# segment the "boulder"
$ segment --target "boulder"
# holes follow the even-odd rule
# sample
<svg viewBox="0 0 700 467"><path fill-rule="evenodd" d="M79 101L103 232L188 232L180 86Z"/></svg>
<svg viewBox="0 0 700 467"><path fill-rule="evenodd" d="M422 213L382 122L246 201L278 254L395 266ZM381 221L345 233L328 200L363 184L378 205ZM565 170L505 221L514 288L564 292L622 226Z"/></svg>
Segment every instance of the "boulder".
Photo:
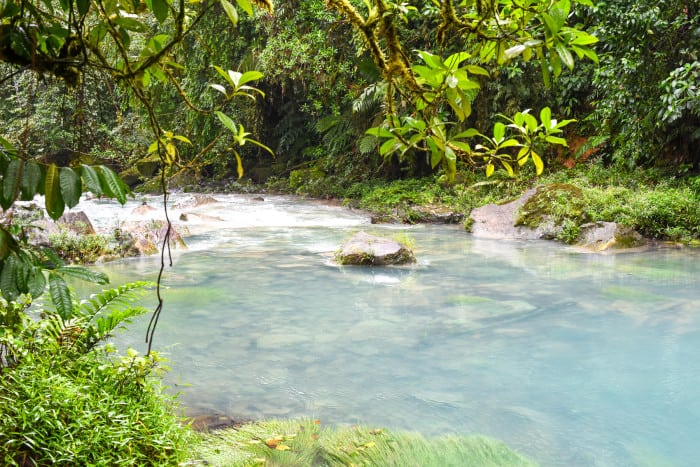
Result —
<svg viewBox="0 0 700 467"><path fill-rule="evenodd" d="M208 195L202 194L193 194L187 198L175 203L174 207L178 209L196 207L210 204L219 202L213 197Z"/></svg>
<svg viewBox="0 0 700 467"><path fill-rule="evenodd" d="M372 266L387 265L399 265L413 263L416 261L414 254L406 245L394 240L368 234L364 232L358 232L347 241L336 254L336 258L339 263L345 265L368 265Z"/></svg>
<svg viewBox="0 0 700 467"><path fill-rule="evenodd" d="M119 243L119 249L122 251L124 256L144 256L156 254L162 246L169 228L164 220L150 220L148 221L136 221L124 222L120 227L118 232L115 232L115 237ZM181 235L175 228L175 226L171 226L169 238L169 244L172 249L186 249L187 247Z"/></svg>
<svg viewBox="0 0 700 467"><path fill-rule="evenodd" d="M577 246L596 252L606 251L613 249L624 249L644 247L647 243L645 239L637 232L633 229L614 222L601 222L589 223L581 225Z"/></svg>
<svg viewBox="0 0 700 467"><path fill-rule="evenodd" d="M471 233L475 236L485 238L541 239L541 234L534 229L521 225L515 226L518 216L518 210L537 192L534 188L529 190L518 199L509 203L501 204L489 204L472 210L469 216L470 228Z"/></svg>
<svg viewBox="0 0 700 467"><path fill-rule="evenodd" d="M450 209L449 207L441 205L418 205L410 208L412 221L419 223L438 224L457 224L463 222L465 217L463 213L456 212Z"/></svg>
<svg viewBox="0 0 700 467"><path fill-rule="evenodd" d="M160 211L158 209L154 207L144 203L134 208L131 212L132 215L136 215L141 216L145 215L150 214L156 211Z"/></svg>
<svg viewBox="0 0 700 467"><path fill-rule="evenodd" d="M59 226L67 228L71 232L81 235L93 235L96 233L92 224L84 211L67 211L61 216L58 221Z"/></svg>

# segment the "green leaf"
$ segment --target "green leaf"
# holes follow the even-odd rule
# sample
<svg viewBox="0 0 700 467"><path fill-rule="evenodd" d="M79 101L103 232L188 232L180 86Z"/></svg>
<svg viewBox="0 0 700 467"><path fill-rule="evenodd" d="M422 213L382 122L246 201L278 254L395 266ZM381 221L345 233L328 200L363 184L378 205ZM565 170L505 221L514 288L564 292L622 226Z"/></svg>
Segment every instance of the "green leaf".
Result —
<svg viewBox="0 0 700 467"><path fill-rule="evenodd" d="M91 192L96 196L102 196L103 192L98 174L93 167L86 165L81 165L80 170L82 179L85 186L85 189Z"/></svg>
<svg viewBox="0 0 700 467"><path fill-rule="evenodd" d="M73 306L70 291L66 282L60 275L52 271L49 275L49 289L51 300L60 317L65 321L71 318L73 314Z"/></svg>
<svg viewBox="0 0 700 467"><path fill-rule="evenodd" d="M104 285L109 283L109 277L104 273L81 266L63 266L57 269L61 274L82 280L88 282Z"/></svg>
<svg viewBox="0 0 700 467"><path fill-rule="evenodd" d="M479 66L475 65L468 65L464 68L471 74L484 76L489 77L491 77L490 76L489 72L485 69Z"/></svg>
<svg viewBox="0 0 700 467"><path fill-rule="evenodd" d="M453 139L462 138L471 138L478 135L481 135L478 130L474 128L470 128L470 129L464 131L457 134L452 137Z"/></svg>
<svg viewBox="0 0 700 467"><path fill-rule="evenodd" d="M236 9L229 1L225 0L220 0L221 5L228 16L233 25L236 26L238 22L238 14Z"/></svg>
<svg viewBox="0 0 700 467"><path fill-rule="evenodd" d="M63 259L61 259L55 251L50 248L42 248L41 250L43 254L47 259L50 264L46 264L46 260L44 263L44 267L48 269L54 269L59 268L65 266Z"/></svg>
<svg viewBox="0 0 700 467"><path fill-rule="evenodd" d="M514 177L514 172L512 167L510 164L503 160L501 160L501 163L510 177Z"/></svg>
<svg viewBox="0 0 700 467"><path fill-rule="evenodd" d="M472 56L466 52L459 52L449 56L444 62L444 66L448 69L452 70L456 68L462 62Z"/></svg>
<svg viewBox="0 0 700 467"><path fill-rule="evenodd" d="M81 16L85 15L88 11L90 4L90 0L76 0L76 4L79 15Z"/></svg>
<svg viewBox="0 0 700 467"><path fill-rule="evenodd" d="M186 137L182 135L174 135L173 138L182 142L188 143L188 144L192 145L192 142Z"/></svg>
<svg viewBox="0 0 700 467"><path fill-rule="evenodd" d="M237 151L233 150L234 155L235 155L237 166L237 173L239 180L244 174L244 169L241 157Z"/></svg>
<svg viewBox="0 0 700 467"><path fill-rule="evenodd" d="M34 162L30 161L25 164L20 185L21 194L21 199L27 201L32 200L39 191L42 180L42 172L40 166Z"/></svg>
<svg viewBox="0 0 700 467"><path fill-rule="evenodd" d="M418 51L419 55L429 67L434 69L439 68L446 68L439 56L426 51Z"/></svg>
<svg viewBox="0 0 700 467"><path fill-rule="evenodd" d="M573 57L571 53L566 46L562 43L559 42L554 45L557 53L562 61L569 69L573 69L574 65L574 61Z"/></svg>
<svg viewBox="0 0 700 467"><path fill-rule="evenodd" d="M16 273L17 263L18 261L16 255L9 255L4 261L2 265L2 270L0 273L0 290L3 296L10 300L17 298L22 293L17 289Z"/></svg>
<svg viewBox="0 0 700 467"><path fill-rule="evenodd" d="M541 70L543 81L545 88L549 88L551 85L551 75L550 71L549 64L545 58L543 53L541 49L537 49L537 55L540 62Z"/></svg>
<svg viewBox="0 0 700 467"><path fill-rule="evenodd" d="M530 133L534 133L537 129L539 126L535 117L528 113L522 115L524 115L524 120L527 128Z"/></svg>
<svg viewBox="0 0 700 467"><path fill-rule="evenodd" d="M253 8L249 0L236 0L239 7L245 11L249 16L253 16Z"/></svg>
<svg viewBox="0 0 700 467"><path fill-rule="evenodd" d="M521 142L513 138L511 138L499 144L499 148L503 148L519 146Z"/></svg>
<svg viewBox="0 0 700 467"><path fill-rule="evenodd" d="M100 185L104 193L111 197L115 198L120 204L125 204L127 194L131 192L124 183L112 170L105 166L96 166L96 170L100 183Z"/></svg>
<svg viewBox="0 0 700 467"><path fill-rule="evenodd" d="M551 115L551 109L548 107L544 107L540 112L540 119L542 122L545 129L545 130L549 130L552 126Z"/></svg>
<svg viewBox="0 0 700 467"><path fill-rule="evenodd" d="M27 285L28 293L33 297L38 297L43 294L46 287L46 279L41 269L37 267L34 267L29 270L29 275L27 279Z"/></svg>
<svg viewBox="0 0 700 467"><path fill-rule="evenodd" d="M569 43L572 45L591 45L596 43L600 40L596 37L583 31L572 29L572 31L575 31L576 37Z"/></svg>
<svg viewBox="0 0 700 467"><path fill-rule="evenodd" d="M568 145L566 139L549 135L545 138L547 142L568 147Z"/></svg>
<svg viewBox="0 0 700 467"><path fill-rule="evenodd" d="M394 137L384 142L380 147L380 155L385 156L390 154L396 150L399 146L398 140Z"/></svg>
<svg viewBox="0 0 700 467"><path fill-rule="evenodd" d="M530 148L528 147L524 147L522 148L521 148L517 156L517 162L519 166L523 166L527 161L529 157L530 153Z"/></svg>
<svg viewBox="0 0 700 467"><path fill-rule="evenodd" d="M487 178L494 174L495 168L493 164L489 162L486 167L485 173Z"/></svg>
<svg viewBox="0 0 700 467"><path fill-rule="evenodd" d="M495 141L497 144L501 142L504 138L505 134L505 130L506 128L504 124L500 122L494 123L493 137Z"/></svg>
<svg viewBox="0 0 700 467"><path fill-rule="evenodd" d="M60 180L59 171L55 164L51 164L47 167L44 190L45 200L45 207L49 216L56 221L63 213L65 208L65 204L61 194Z"/></svg>
<svg viewBox="0 0 700 467"><path fill-rule="evenodd" d="M159 23L163 23L167 19L169 11L168 3L164 0L151 0L151 9L154 15Z"/></svg>
<svg viewBox="0 0 700 467"><path fill-rule="evenodd" d="M217 111L215 113L216 115L225 127L231 131L232 133L237 134L238 130L233 120L225 114L223 112Z"/></svg>
<svg viewBox="0 0 700 467"><path fill-rule="evenodd" d="M443 157L443 153L439 149L432 137L426 138L426 142L428 146L431 150L431 166L433 169L439 165Z"/></svg>
<svg viewBox="0 0 700 467"><path fill-rule="evenodd" d="M149 31L149 27L145 24L133 18L120 16L113 21L122 28L122 34L124 34L124 31L131 31L143 33ZM124 40L127 38L123 36Z"/></svg>
<svg viewBox="0 0 700 467"><path fill-rule="evenodd" d="M220 67L216 65L212 65L212 67L216 70L218 74L224 78L231 86L231 87L235 88L236 86L227 72Z"/></svg>
<svg viewBox="0 0 700 467"><path fill-rule="evenodd" d="M255 145L268 152L274 157L275 155L273 150L267 146L260 142L253 139L247 139L246 141L250 142L250 143Z"/></svg>
<svg viewBox="0 0 700 467"><path fill-rule="evenodd" d="M18 193L21 181L23 160L13 159L6 168L2 180L2 208L6 210L14 203Z"/></svg>
<svg viewBox="0 0 700 467"><path fill-rule="evenodd" d="M536 169L536 173L537 175L541 175L543 171L544 167L542 160L538 154L531 150L530 153L531 156Z"/></svg>
<svg viewBox="0 0 700 467"><path fill-rule="evenodd" d="M383 127L374 127L367 130L366 129L366 134L378 137L379 138L391 138L394 136L392 132L387 129Z"/></svg>
<svg viewBox="0 0 700 467"><path fill-rule="evenodd" d="M61 167L59 170L59 179L61 194L66 205L70 208L76 206L79 202L82 191L82 185L80 177L75 171L68 167Z"/></svg>

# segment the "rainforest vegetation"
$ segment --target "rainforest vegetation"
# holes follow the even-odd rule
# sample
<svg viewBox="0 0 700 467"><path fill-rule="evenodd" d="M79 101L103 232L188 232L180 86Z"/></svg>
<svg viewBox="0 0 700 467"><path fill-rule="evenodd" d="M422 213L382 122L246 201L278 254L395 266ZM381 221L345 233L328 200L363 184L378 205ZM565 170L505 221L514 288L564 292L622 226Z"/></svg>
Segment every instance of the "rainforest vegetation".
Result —
<svg viewBox="0 0 700 467"><path fill-rule="evenodd" d="M185 2L168 0L0 0L0 205L6 213L0 226L0 437L7 465L141 464L140 458L165 465L182 458L188 434L179 429L157 384L158 354L118 356L114 348L99 345L118 325L143 311L123 304L146 283L110 290L93 302L79 302L65 280L70 276L105 284L109 279L88 269L66 264L54 251L28 246L21 221L9 215L16 202L43 195L46 211L54 219L78 204L84 191L124 201L132 190L265 190L336 199L378 211L422 204L446 204L463 212L487 202L509 200L538 183L571 183L583 190L583 206L562 205L561 210L589 220L612 220L631 225L650 237L691 243L700 237L700 13L697 3L680 1L530 0L323 0L272 2L265 0L212 0ZM61 401L80 396L82 403L60 408L41 405L42 393ZM73 428L98 423L100 437L73 437ZM39 312L30 305L47 290L48 299ZM574 223L560 240L576 238ZM128 419L141 413L151 418Z"/></svg>

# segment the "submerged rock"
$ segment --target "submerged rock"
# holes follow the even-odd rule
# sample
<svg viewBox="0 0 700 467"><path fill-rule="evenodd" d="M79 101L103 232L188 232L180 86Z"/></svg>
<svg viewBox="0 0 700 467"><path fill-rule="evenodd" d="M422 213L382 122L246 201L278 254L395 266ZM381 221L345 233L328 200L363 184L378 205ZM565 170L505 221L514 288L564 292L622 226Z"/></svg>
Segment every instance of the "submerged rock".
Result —
<svg viewBox="0 0 700 467"><path fill-rule="evenodd" d="M347 241L336 254L336 258L339 263L345 265L398 265L414 263L416 260L414 254L406 245L394 240L368 234L364 232L358 232Z"/></svg>
<svg viewBox="0 0 700 467"><path fill-rule="evenodd" d="M633 229L614 222L602 222L598 222L585 224L580 226L579 240L576 245L595 252L606 251L612 249L622 249L637 248L645 246L647 242L640 234Z"/></svg>

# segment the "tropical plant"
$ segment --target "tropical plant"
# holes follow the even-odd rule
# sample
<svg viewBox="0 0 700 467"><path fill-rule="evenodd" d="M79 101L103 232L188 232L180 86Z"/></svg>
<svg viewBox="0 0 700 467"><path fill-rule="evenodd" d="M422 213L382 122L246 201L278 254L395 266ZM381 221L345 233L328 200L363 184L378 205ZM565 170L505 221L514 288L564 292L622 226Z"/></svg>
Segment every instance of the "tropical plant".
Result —
<svg viewBox="0 0 700 467"><path fill-rule="evenodd" d="M137 282L101 292L81 302L73 300L71 305L64 297L52 297L53 307L46 307L40 311L27 311L28 301L11 303L0 298L0 376L0 443L3 447L0 462L9 466L44 465L172 465L182 458L184 445L189 433L180 423L173 409L174 399L164 395L158 379L153 379L164 370L163 360L155 351L143 357L131 348L123 357L117 353L114 344L104 342L115 330L147 310L132 304L149 283Z"/></svg>
<svg viewBox="0 0 700 467"><path fill-rule="evenodd" d="M555 136L570 120L557 123L547 107L541 110L542 125L532 121L528 111L519 112L509 119L510 127L496 122L493 136L486 136L477 130L463 127L472 112L472 104L481 85L479 81L492 75L486 67L499 67L516 58L539 61L544 82L548 84L565 69L574 69L575 57L597 61L597 56L592 47L597 41L595 37L576 27L568 26L567 20L572 10L572 2L565 0L555 2L531 0L524 2L440 1L430 13L440 18L434 30L435 40L444 49L457 48L446 57L426 50L416 51L423 63L418 63L404 50L399 24L410 21L414 8L384 0L364 1L366 13L362 14L350 1L332 0L327 3L339 12L353 25L387 84L386 124L369 131L373 135L384 140L380 147L380 153L387 156L397 152L401 157L414 152L427 155L432 168L441 166L448 180L454 179L458 161L484 166L489 174L493 173L496 162L511 175L516 167L531 159L540 173L542 164L533 141L538 140L553 144L567 144L563 138ZM473 147L464 140L475 137L483 140ZM500 150L506 147L518 148L512 156ZM592 5L589 0L580 0L573 4ZM506 136L506 127L515 131L512 137ZM400 108L407 103L410 107Z"/></svg>

